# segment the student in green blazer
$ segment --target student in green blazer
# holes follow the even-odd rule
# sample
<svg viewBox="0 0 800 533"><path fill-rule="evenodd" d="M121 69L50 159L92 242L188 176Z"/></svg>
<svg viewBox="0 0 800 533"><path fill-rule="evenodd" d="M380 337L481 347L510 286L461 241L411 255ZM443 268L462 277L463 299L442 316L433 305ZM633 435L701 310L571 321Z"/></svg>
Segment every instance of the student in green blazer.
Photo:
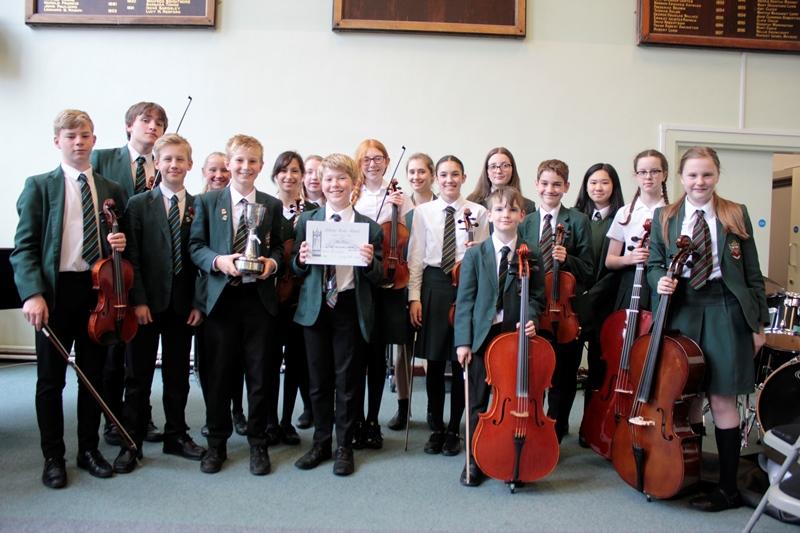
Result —
<svg viewBox="0 0 800 533"><path fill-rule="evenodd" d="M91 341L88 335L89 312L96 307L96 293L92 289L91 268L93 263L108 252L104 248L107 242L114 250L123 251L127 242L124 233L109 233L105 224L99 223L101 209L106 200L114 200L118 210L124 209L124 196L120 187L93 171L89 157L96 140L91 119L84 111L67 109L58 114L54 122L55 145L61 152L61 164L53 171L28 178L17 203L19 219L15 237L15 246L10 259L25 318L37 331L35 338L37 361L36 409L44 461L42 483L49 488L63 488L67 482L65 455L62 391L65 385L66 362L40 331L46 323L70 351L74 343L76 361L92 384L100 386L105 348ZM77 465L94 476L103 478L112 477L112 468L98 450L100 415L100 407L83 384L78 383L78 448Z"/></svg>
<svg viewBox="0 0 800 533"><path fill-rule="evenodd" d="M331 458L332 436L335 418L337 446L333 474L345 476L353 473L352 429L357 416L357 383L359 370L363 370L364 352L373 330L374 320L373 289L383 278L382 259L383 232L378 224L354 210L350 203L351 195L358 173L356 163L345 154L332 154L323 159L318 170L326 201L324 207L302 214L296 224L292 268L303 280L294 321L303 326L309 373L309 385L315 429L312 448L295 463L298 468L308 470ZM361 246L360 253L367 266L336 266L307 265L311 247L306 230L308 221L362 222L369 225L369 243Z"/></svg>
<svg viewBox="0 0 800 533"><path fill-rule="evenodd" d="M193 328L202 321L202 312L193 306L195 282L197 271L189 254L189 231L194 211L194 199L184 188L185 176L192 166L191 147L185 139L174 133L160 138L154 147L157 167L163 178L158 187L129 199L127 213L127 227L130 238L128 256L134 268L134 283L128 303L135 306L135 314L140 325L136 337L129 343L126 353L126 390L123 410L124 422L139 449L146 434L150 411L149 401L160 339L162 344L161 372L163 383L163 404L166 419L163 448L164 453L182 456L189 459L200 460L205 451L189 437L184 413L189 393L190 350ZM137 462L137 454L123 445L113 465L117 473L131 473Z"/></svg>
<svg viewBox="0 0 800 533"><path fill-rule="evenodd" d="M594 273L594 259L592 250L591 229L588 217L575 209L567 208L560 203L569 188L569 168L564 162L557 160L545 160L538 166L536 186L541 200L540 207L534 213L527 215L520 227L521 238L528 244L542 270L543 275L550 271L555 261L559 262L562 270L572 273L576 281L575 295L579 295L592 285ZM579 339L566 344L553 343L557 359L553 382L548 394L548 416L556 420L556 431L560 441L568 431L570 411L576 394L577 372L583 345ZM558 224L563 224L566 234L563 246L553 246L550 235L554 235ZM552 258L543 257L542 248L552 247Z"/></svg>
<svg viewBox="0 0 800 533"><path fill-rule="evenodd" d="M706 389L714 422L720 472L718 485L711 493L691 499L692 506L705 511L718 511L742 506L736 482L740 448L740 419L736 395L752 393L754 386L753 358L765 341L764 327L769 321L764 285L749 217L744 206L719 197L715 192L720 166L716 151L707 147L692 147L684 154L680 162L679 172L684 193L678 201L655 211L648 265L649 282L660 295L673 294L667 329L677 330L696 341L702 350L706 361ZM692 266L684 268L674 280L665 275L670 258L676 251L676 241L680 235L692 235L693 247ZM702 399L697 398L689 410L692 426L702 423Z"/></svg>
<svg viewBox="0 0 800 533"><path fill-rule="evenodd" d="M190 235L190 249L193 262L207 275L206 296L203 306L207 313L204 329L205 347L204 361L208 377L206 401L207 406L208 450L201 460L201 472L218 473L227 457L226 443L233 430L230 410L233 376L244 365L248 396L248 441L250 445L250 472L254 475L267 475L271 468L266 442L267 406L270 393L266 371L280 355L274 340L277 328L278 302L273 275L278 274L283 251L281 232L282 205L276 198L255 189L255 181L263 166L263 147L257 139L246 135L235 135L226 144L226 163L231 174L230 187L208 192L195 199L195 216ZM243 217L247 203L257 203L266 207L266 212L254 235L259 239L259 261L265 265L261 276L242 277L235 263L245 250L247 231Z"/></svg>
<svg viewBox="0 0 800 533"><path fill-rule="evenodd" d="M469 364L468 380L470 404L468 413L471 429L475 430L479 414L487 409L491 390L486 382L485 351L493 339L501 333L515 330L519 326L520 308L520 282L510 266L518 263L517 255L518 227L525 215L522 209L525 200L516 188L500 186L487 197L488 217L495 229L490 238L467 250L462 263L456 305L454 331L454 343L461 366ZM527 301L529 321L524 325L525 334L531 337L536 333L535 323L544 305L543 278L540 269L532 268ZM463 470L460 480L463 485L476 486L482 482L484 476L473 459ZM466 435L466 446L471 446L472 435ZM467 467L470 475L467 483Z"/></svg>

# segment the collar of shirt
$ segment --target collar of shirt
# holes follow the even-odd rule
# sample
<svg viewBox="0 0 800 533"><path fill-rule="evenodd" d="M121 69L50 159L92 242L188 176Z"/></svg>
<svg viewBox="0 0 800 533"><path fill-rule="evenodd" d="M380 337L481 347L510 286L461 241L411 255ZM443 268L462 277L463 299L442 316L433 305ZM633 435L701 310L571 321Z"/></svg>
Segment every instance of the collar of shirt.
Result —
<svg viewBox="0 0 800 533"><path fill-rule="evenodd" d="M163 182L158 185L163 198L164 206L168 216L171 205L171 200L173 196L176 196L178 200L179 214L182 220L184 210L186 194L186 190L182 189L177 192L172 191L165 186Z"/></svg>
<svg viewBox="0 0 800 533"><path fill-rule="evenodd" d="M552 214L551 224L554 228L559 214L561 205L560 204L551 211L547 211L545 207L541 205L539 210L540 214L540 227L544 222L544 217L548 214Z"/></svg>
<svg viewBox="0 0 800 533"><path fill-rule="evenodd" d="M354 218L354 211L351 205L342 210L337 212L328 204L326 204L325 211L325 220L327 221L331 220L332 215L337 214L341 217L341 221L348 222L352 222Z"/></svg>
<svg viewBox="0 0 800 533"><path fill-rule="evenodd" d="M465 203L464 197L459 196L455 201L449 204L441 197L437 198L438 199L432 201L433 204L436 205L436 209L443 212L446 207L451 206L455 209L456 213L462 208Z"/></svg>
<svg viewBox="0 0 800 533"><path fill-rule="evenodd" d="M127 146L130 156L131 161L134 166L136 165L136 159L141 156L145 156L145 164L149 163L149 162L153 161L153 157L152 153L150 154L141 154L134 148L130 142L129 142Z"/></svg>
<svg viewBox="0 0 800 533"><path fill-rule="evenodd" d="M243 195L237 191L234 187L229 187L231 196L231 203L232 207L238 205L242 198L246 199L248 203L253 203L256 199L256 190L254 187L247 195Z"/></svg>
<svg viewBox="0 0 800 533"><path fill-rule="evenodd" d="M595 213L600 213L600 219L603 220L607 217L610 210L610 206L607 206L601 209L595 209L592 216L592 220L596 219L595 218Z"/></svg>
<svg viewBox="0 0 800 533"><path fill-rule="evenodd" d="M64 174L67 178L77 181L80 174L86 175L88 181L91 185L93 182L93 173L91 165L85 170L81 171L62 162L61 167Z"/></svg>
<svg viewBox="0 0 800 533"><path fill-rule="evenodd" d="M687 197L685 205L685 214L692 218L692 221L694 221L697 210L702 210L704 213L704 217L707 221L715 219L715 213L713 207L713 203L711 200L705 204L701 206L696 206L690 202Z"/></svg>
<svg viewBox="0 0 800 533"><path fill-rule="evenodd" d="M516 249L517 237L515 236L512 240L507 243L502 242L495 231L491 236L494 247L495 255L499 257L500 251L504 246L508 246L512 254ZM509 261L511 261L510 253L509 255Z"/></svg>
<svg viewBox="0 0 800 533"><path fill-rule="evenodd" d="M373 196L381 196L385 194L388 187L388 182L383 178L380 188L374 191L372 191L367 188L366 184L362 186L361 191L362 196L368 195Z"/></svg>

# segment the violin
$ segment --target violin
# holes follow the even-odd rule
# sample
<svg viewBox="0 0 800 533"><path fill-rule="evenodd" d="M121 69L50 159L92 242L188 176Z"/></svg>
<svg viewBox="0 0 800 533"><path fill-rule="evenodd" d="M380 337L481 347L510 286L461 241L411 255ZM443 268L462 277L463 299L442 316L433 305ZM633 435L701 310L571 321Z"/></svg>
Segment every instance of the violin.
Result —
<svg viewBox="0 0 800 533"><path fill-rule="evenodd" d="M467 232L467 242L470 242L474 241L474 230L477 226L477 223L472 216L471 210L467 207L465 207L463 213L463 218L460 219L458 223L462 225L462 229ZM461 261L457 261L451 273L451 285L457 288L459 284ZM450 326L454 326L455 308L455 300L451 304L448 314L448 319Z"/></svg>
<svg viewBox="0 0 800 533"><path fill-rule="evenodd" d="M384 258L383 260L384 272L382 284L382 288L402 289L407 286L409 279L409 272L405 254L410 235L408 228L399 216L399 207L391 203L391 220L382 224L384 238L383 243ZM387 195L400 190L397 179L393 177L388 186Z"/></svg>
<svg viewBox="0 0 800 533"><path fill-rule="evenodd" d="M611 445L617 424L630 410L630 379L629 375L631 350L635 339L650 329L652 322L652 315L650 311L640 309L640 293L645 268L643 263L638 263L636 267L630 302L627 309L613 312L603 323L600 334L601 358L605 368L604 378L599 388L591 391L591 395L585 410L579 434L595 452L607 459L611 460ZM633 238L639 248L649 247L651 220L647 219L643 226L644 232L642 236ZM628 392L622 396L617 392Z"/></svg>
<svg viewBox="0 0 800 533"><path fill-rule="evenodd" d="M518 276L521 284L519 328L515 332L501 333L491 342L485 354L486 380L492 387L491 404L485 414L480 414L472 444L472 453L479 468L488 476L508 483L512 493L518 484L537 480L549 474L556 466L559 456L559 445L555 429L555 420L546 416L542 405L545 391L550 385L555 367L555 354L551 344L541 337L527 338L523 327L528 321L530 275L529 252L526 244L521 244L518 251Z"/></svg>
<svg viewBox="0 0 800 533"><path fill-rule="evenodd" d="M701 461L700 450L700 437L691 430L688 414L690 403L700 392L704 377L705 365L701 349L693 340L678 333L664 334L671 295L661 295L653 323L652 333L641 336L634 343L630 358L630 382L637 387L635 395L630 391L618 391L619 395L628 396L631 407L625 418L616 427L612 444L612 462L621 478L648 497L670 498L683 489L699 481ZM683 268L691 253L692 243L690 236L683 235L677 242L678 250L669 267L667 276L674 279Z"/></svg>
<svg viewBox="0 0 800 533"><path fill-rule="evenodd" d="M300 278L293 274L291 266L291 257L294 244L294 238L290 238L283 241L283 259L284 271L277 281L276 290L279 304L283 304L289 301L294 293L298 290L302 282ZM305 208L304 202L301 198L297 198L289 208L292 215L292 221L293 227L296 225L299 214L303 212Z"/></svg>
<svg viewBox="0 0 800 533"><path fill-rule="evenodd" d="M572 273L565 271L560 271L560 261L553 260L552 272L547 272L544 277L544 284L546 299L545 309L540 317L540 329L551 332L556 344L565 344L576 340L580 334L581 329L577 315L572 308L571 300L575 294L576 280ZM566 231L563 224L558 224L554 236L554 246L564 246Z"/></svg>
<svg viewBox="0 0 800 533"><path fill-rule="evenodd" d="M88 336L96 343L108 346L130 342L134 337L138 329L138 324L133 307L128 304L128 295L134 280L134 272L132 264L123 258L119 251L113 249L111 256L98 260L91 268L93 288L98 291L98 299L95 309L91 312L88 324ZM106 198L103 205L104 220L113 233L119 232L118 218L115 213L115 200Z"/></svg>

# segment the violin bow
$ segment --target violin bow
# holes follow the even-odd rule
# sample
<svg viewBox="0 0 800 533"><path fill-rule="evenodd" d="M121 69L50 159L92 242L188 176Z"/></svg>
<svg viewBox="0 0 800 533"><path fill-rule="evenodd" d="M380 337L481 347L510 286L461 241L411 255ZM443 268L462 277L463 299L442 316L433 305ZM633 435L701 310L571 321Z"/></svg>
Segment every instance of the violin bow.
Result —
<svg viewBox="0 0 800 533"><path fill-rule="evenodd" d="M44 324L42 327L42 334L46 337L59 353L69 366L73 368L80 381L86 388L98 403L101 409L104 413L117 427L120 434L131 451L137 451L137 446L127 431L108 406L83 372L74 361L71 361L69 354L59 339L48 325Z"/></svg>
<svg viewBox="0 0 800 533"><path fill-rule="evenodd" d="M464 381L465 403L467 407L467 414L465 422L466 441L465 444L465 464L466 480L467 486L471 482L470 473L471 444L470 425L470 411L469 404L470 406L469 393L469 380L468 375L469 363L465 358L464 369Z"/></svg>
<svg viewBox="0 0 800 533"><path fill-rule="evenodd" d="M408 409L405 432L405 438L404 451L408 451L409 432L411 416L411 403L413 395L413 389L414 377L413 375L415 359L415 353L418 330L415 329L412 343L411 356L408 365L408 370L407 377L409 388Z"/></svg>
<svg viewBox="0 0 800 533"><path fill-rule="evenodd" d="M193 100L191 95L189 95L187 104L180 119L177 127L174 134L177 134L181 127L182 123ZM160 184L162 177L160 171L156 170L156 172L151 190Z"/></svg>

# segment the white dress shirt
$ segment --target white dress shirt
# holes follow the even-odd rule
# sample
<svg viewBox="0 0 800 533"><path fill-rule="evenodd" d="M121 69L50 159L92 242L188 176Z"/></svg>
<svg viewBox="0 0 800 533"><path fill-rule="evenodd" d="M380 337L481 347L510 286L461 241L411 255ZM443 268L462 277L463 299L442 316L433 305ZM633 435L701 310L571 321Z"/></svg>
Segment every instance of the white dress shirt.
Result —
<svg viewBox="0 0 800 533"><path fill-rule="evenodd" d="M717 218L711 201L700 207L693 206L687 197L684 204L685 214L682 223L680 235L687 235L691 238L693 234L694 226L697 217L695 212L699 209L703 211L705 220L709 228L711 241L712 255L712 270L709 276L709 280L721 278L721 272L717 246ZM682 273L682 277L686 278L690 278L691 274L691 269L685 266Z"/></svg>
<svg viewBox="0 0 800 533"><path fill-rule="evenodd" d="M506 246L510 249L507 259L509 264L512 262L516 248L517 240L516 235L510 242L505 243L500 240L496 231L491 237L493 242L496 262L496 274L499 284L499 276L500 264L502 256L502 248ZM502 323L504 316L504 311L502 308L495 316L493 323L494 324ZM504 288L498 285L499 291L503 292ZM511 275L510 271L507 275Z"/></svg>
<svg viewBox="0 0 800 533"><path fill-rule="evenodd" d="M336 265L336 274L337 292L343 292L355 288L354 279L354 273L353 266L349 265ZM342 210L337 212L330 204L326 204L325 209L325 220L331 222L333 214L338 214L341 218L340 222L354 222L354 211L351 205Z"/></svg>
<svg viewBox="0 0 800 533"><path fill-rule="evenodd" d="M64 211L62 221L62 237L59 267L59 272L80 272L89 270L90 265L82 258L84 237L83 232L83 214L81 184L78 180L80 174L86 175L92 195L98 239L102 236L99 231L98 203L97 192L94 182L92 168L81 171L62 163L61 167L64 174L65 194ZM104 245L102 240L98 240L101 258L104 254ZM117 206L117 209L124 208L124 206Z"/></svg>
<svg viewBox="0 0 800 533"><path fill-rule="evenodd" d="M377 191L371 191L367 189L366 185L362 186L359 197L353 207L361 214L370 218L380 224L391 220L392 210L392 205L388 201L388 196L386 193L388 187L388 183L385 179ZM410 199L404 195L403 198L403 205L400 207L399 216L403 217L414 207ZM404 217L399 220L403 221Z"/></svg>
<svg viewBox="0 0 800 533"><path fill-rule="evenodd" d="M186 190L182 188L179 192L174 192L167 188L162 181L159 186L162 196L163 203L168 220L172 197L177 195L180 220L182 221L184 216L186 203Z"/></svg>
<svg viewBox="0 0 800 533"><path fill-rule="evenodd" d="M644 204L641 199L637 199L630 220L626 225L621 225L628 217L628 213L630 213L631 205L629 204L618 210L611 224L607 233L607 237L616 241L624 243L624 250L627 251L631 246L637 247L640 242L632 240L634 236L638 239L642 237L644 233L643 225L646 220L653 218L655 209L666 205L662 197L660 201L651 207Z"/></svg>
<svg viewBox="0 0 800 533"><path fill-rule="evenodd" d="M156 167L155 169L154 157L152 153L148 154L141 154L135 150L130 142L129 142L127 146L130 155L131 165L131 174L132 180L135 186L135 181L137 164L136 160L141 156L144 156L145 160L144 166L145 170L145 179L147 184L149 178L155 177Z"/></svg>

